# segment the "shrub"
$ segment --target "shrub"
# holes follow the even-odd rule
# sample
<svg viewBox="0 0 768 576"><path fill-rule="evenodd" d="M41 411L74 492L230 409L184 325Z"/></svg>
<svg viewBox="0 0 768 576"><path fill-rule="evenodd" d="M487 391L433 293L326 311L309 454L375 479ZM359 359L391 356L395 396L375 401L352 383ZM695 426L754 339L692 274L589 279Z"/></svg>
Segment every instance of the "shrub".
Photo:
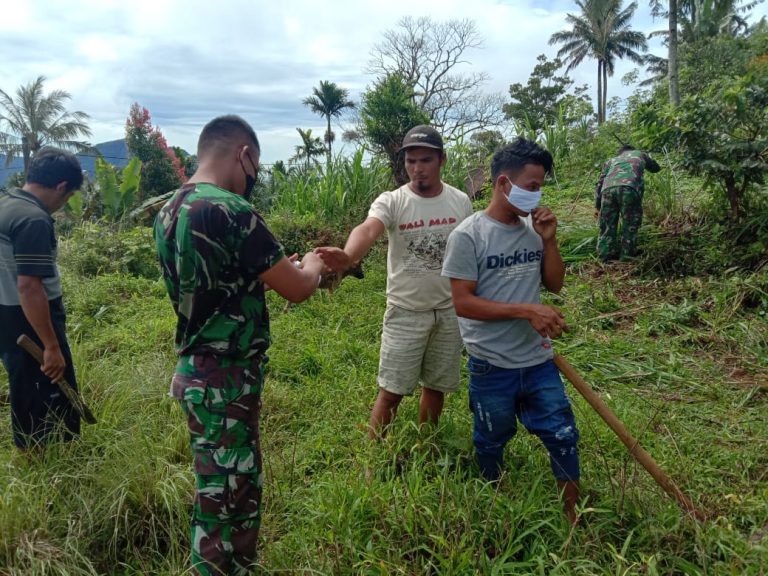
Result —
<svg viewBox="0 0 768 576"><path fill-rule="evenodd" d="M110 273L117 273L152 279L156 279L161 275L154 247L152 229L148 227L137 227L125 230L112 226L85 223L73 229L70 235L61 241L59 260L61 266L78 275L89 277Z"/></svg>

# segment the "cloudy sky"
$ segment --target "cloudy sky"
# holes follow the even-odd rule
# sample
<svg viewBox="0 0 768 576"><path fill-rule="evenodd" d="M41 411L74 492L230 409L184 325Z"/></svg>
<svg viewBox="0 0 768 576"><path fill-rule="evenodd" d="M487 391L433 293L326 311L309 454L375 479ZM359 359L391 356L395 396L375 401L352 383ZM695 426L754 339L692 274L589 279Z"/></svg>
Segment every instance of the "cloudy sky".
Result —
<svg viewBox="0 0 768 576"><path fill-rule="evenodd" d="M372 46L404 16L430 16L435 20L473 18L485 41L484 48L466 54L473 71L486 71L491 79L486 87L488 91L506 93L510 83L526 81L539 54L555 55L557 48L547 45L551 33L565 28L565 14L576 11L575 2L562 0L340 0L333 2L298 0L19 0L3 3L0 25L0 89L10 92L39 75L47 76L47 89L60 88L72 93L69 110L81 110L90 114L94 143L122 137L129 106L135 101L148 108L170 144L193 151L200 128L213 116L235 112L251 122L260 137L264 162L288 158L299 141L295 127L311 128L320 135L325 123L300 103L321 80L331 80L348 89L354 101L374 78L364 72ZM646 2L640 0L634 27L645 32L663 28L665 22L651 19ZM621 85L621 77L634 66L621 63L609 85L609 96L626 95L633 89ZM573 74L578 84L589 83L592 88L597 65L591 61L581 65ZM652 42L652 52L663 54L663 48ZM764 4L754 14L766 14Z"/></svg>

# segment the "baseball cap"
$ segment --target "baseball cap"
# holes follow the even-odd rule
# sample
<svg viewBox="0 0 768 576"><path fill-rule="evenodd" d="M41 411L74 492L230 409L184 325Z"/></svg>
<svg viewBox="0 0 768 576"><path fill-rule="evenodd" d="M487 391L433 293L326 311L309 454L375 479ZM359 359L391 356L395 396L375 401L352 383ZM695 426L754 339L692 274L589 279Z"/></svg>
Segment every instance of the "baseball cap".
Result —
<svg viewBox="0 0 768 576"><path fill-rule="evenodd" d="M433 127L426 125L418 125L407 132L403 140L400 150L401 151L407 148L420 147L425 147L439 150L443 150L443 140L439 133Z"/></svg>

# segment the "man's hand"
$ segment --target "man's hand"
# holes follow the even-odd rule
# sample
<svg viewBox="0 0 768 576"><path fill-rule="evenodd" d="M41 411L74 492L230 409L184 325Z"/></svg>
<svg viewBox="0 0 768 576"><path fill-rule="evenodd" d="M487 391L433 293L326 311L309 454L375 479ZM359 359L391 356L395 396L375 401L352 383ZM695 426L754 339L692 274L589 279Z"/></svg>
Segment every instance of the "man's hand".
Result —
<svg viewBox="0 0 768 576"><path fill-rule="evenodd" d="M44 363L41 367L42 372L54 382L56 382L63 377L66 367L66 362L60 348L56 346L54 347L45 347L43 353L43 359Z"/></svg>
<svg viewBox="0 0 768 576"><path fill-rule="evenodd" d="M328 272L329 268L326 264L323 258L319 257L321 256L314 251L305 254L298 266L301 270L302 269L314 266L319 266L320 270L319 271L320 274Z"/></svg>
<svg viewBox="0 0 768 576"><path fill-rule="evenodd" d="M548 305L532 304L528 319L532 326L542 337L557 338L565 331L569 331L564 319L564 315L558 308Z"/></svg>
<svg viewBox="0 0 768 576"><path fill-rule="evenodd" d="M596 208L595 207L594 216L594 217L596 220L599 219L600 211L600 209Z"/></svg>
<svg viewBox="0 0 768 576"><path fill-rule="evenodd" d="M349 268L353 263L348 255L343 249L336 247L319 247L314 250L314 254L320 257L326 266L336 273L341 274Z"/></svg>
<svg viewBox="0 0 768 576"><path fill-rule="evenodd" d="M544 241L550 240L555 237L557 226L557 220L553 212L548 207L539 207L534 209L531 213L534 231L535 230Z"/></svg>

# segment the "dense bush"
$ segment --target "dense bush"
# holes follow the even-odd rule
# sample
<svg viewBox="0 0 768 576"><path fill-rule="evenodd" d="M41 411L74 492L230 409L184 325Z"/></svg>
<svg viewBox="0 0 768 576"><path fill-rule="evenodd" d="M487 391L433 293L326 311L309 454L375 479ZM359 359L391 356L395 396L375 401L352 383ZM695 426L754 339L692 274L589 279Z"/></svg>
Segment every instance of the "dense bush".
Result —
<svg viewBox="0 0 768 576"><path fill-rule="evenodd" d="M153 279L160 277L160 270L154 247L152 229L148 227L138 227L122 230L115 226L84 223L71 230L70 234L60 242L59 255L59 262L61 266L80 276L92 277L102 274L117 273Z"/></svg>

